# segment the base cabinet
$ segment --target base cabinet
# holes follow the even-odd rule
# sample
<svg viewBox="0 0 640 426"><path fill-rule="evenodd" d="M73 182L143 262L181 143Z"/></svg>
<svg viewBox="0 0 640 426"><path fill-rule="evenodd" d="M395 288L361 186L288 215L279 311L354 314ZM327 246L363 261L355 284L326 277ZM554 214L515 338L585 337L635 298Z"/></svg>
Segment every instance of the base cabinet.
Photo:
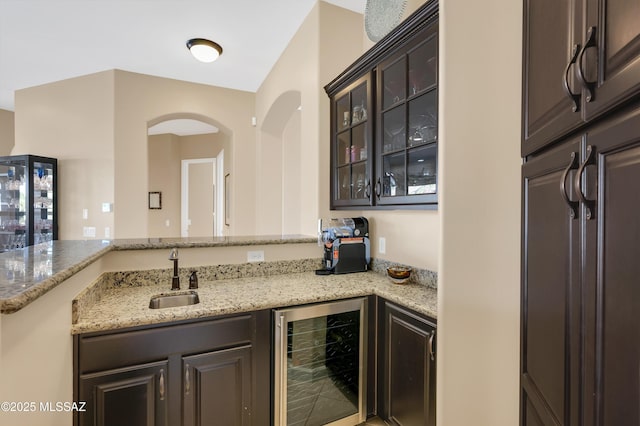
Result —
<svg viewBox="0 0 640 426"><path fill-rule="evenodd" d="M409 310L384 300L380 300L379 305L380 320L379 329L382 345L379 349L382 362L379 381L382 387L379 391L379 405L382 416L394 425L408 426L415 425L435 426L435 414L436 358L435 349L436 325L434 321Z"/></svg>
<svg viewBox="0 0 640 426"><path fill-rule="evenodd" d="M270 350L269 311L259 311L248 314L201 321L135 329L126 331L88 334L74 337L74 346L76 365L74 400L87 402L86 411L77 413L73 424L83 426L126 426L209 425L216 424L249 426L270 424Z"/></svg>
<svg viewBox="0 0 640 426"><path fill-rule="evenodd" d="M251 346L243 347L184 357L182 361L184 373L183 388L184 426L207 425L252 425L250 416L251 394Z"/></svg>
<svg viewBox="0 0 640 426"><path fill-rule="evenodd" d="M131 425L158 426L167 424L167 385L168 361L158 362L89 374L80 381L79 396L77 400L86 402L87 412L82 414L80 422L81 426L96 425L112 426Z"/></svg>

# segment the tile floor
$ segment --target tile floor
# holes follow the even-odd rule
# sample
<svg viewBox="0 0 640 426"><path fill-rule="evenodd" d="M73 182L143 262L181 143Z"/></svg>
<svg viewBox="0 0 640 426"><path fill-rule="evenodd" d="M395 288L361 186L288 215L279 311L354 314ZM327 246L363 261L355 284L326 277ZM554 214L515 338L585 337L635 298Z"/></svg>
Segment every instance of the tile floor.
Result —
<svg viewBox="0 0 640 426"><path fill-rule="evenodd" d="M377 417L369 419L364 423L358 426L388 426L388 424L383 420Z"/></svg>
<svg viewBox="0 0 640 426"><path fill-rule="evenodd" d="M287 410L287 425L292 426L320 426L357 412L357 395L329 373L328 369L320 368L312 371L296 368L289 368L288 382L289 396Z"/></svg>

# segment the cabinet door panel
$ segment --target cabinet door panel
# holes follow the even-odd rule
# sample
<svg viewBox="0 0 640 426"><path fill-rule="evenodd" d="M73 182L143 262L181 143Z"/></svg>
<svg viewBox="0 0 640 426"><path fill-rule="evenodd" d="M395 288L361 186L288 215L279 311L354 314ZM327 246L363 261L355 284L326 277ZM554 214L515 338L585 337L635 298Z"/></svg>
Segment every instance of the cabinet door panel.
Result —
<svg viewBox="0 0 640 426"><path fill-rule="evenodd" d="M540 417L561 425L570 425L571 411L569 405L578 396L571 392L571 384L577 381L579 353L577 337L571 333L579 327L579 234L579 219L570 217L570 209L560 190L562 180L566 175L566 193L570 200L575 197L569 189L578 164L577 159L581 142L578 138L527 162L523 167L524 237L523 264L524 270L522 294L522 381L523 401L530 399L529 410L538 409L536 416L529 414L523 420L523 425L527 425L527 418ZM566 170L571 163L575 171ZM572 155L577 157L572 163Z"/></svg>
<svg viewBox="0 0 640 426"><path fill-rule="evenodd" d="M587 30L582 34L582 38L586 41L588 28L594 27L597 47L587 52L584 66L588 69L587 80L596 82L595 92L591 100L585 103L586 119L590 120L640 93L640 25L640 5L637 1L617 0L591 0L588 4Z"/></svg>
<svg viewBox="0 0 640 426"><path fill-rule="evenodd" d="M640 111L619 120L603 130L591 132L587 141L597 152L598 203L596 217L588 222L587 261L588 268L586 289L587 369L590 373L586 380L585 394L587 399L585 418L588 425L606 426L611 425L629 426L640 424L640 411L638 407L640 395L640 316L638 307L640 299L640 263L637 258L640 251L640 193L637 186L640 181Z"/></svg>
<svg viewBox="0 0 640 426"><path fill-rule="evenodd" d="M79 413L79 424L85 426L158 426L167 424L168 372L168 361L153 363L81 376L79 391L79 400L87 402L86 407L88 411Z"/></svg>
<svg viewBox="0 0 640 426"><path fill-rule="evenodd" d="M184 400L184 425L246 425L251 424L251 347L248 346L210 353L191 356L183 358L183 371L185 375L183 384Z"/></svg>
<svg viewBox="0 0 640 426"><path fill-rule="evenodd" d="M574 25L580 12L577 0L525 0L523 79L523 132L522 155L525 156L558 139L580 125L582 121L581 114L579 110L580 98L576 98L578 107L574 112L575 103L566 92L563 83L566 74L571 91L579 95L581 89L572 77L575 65L566 70L574 55L574 45L581 35L581 30Z"/></svg>
<svg viewBox="0 0 640 426"><path fill-rule="evenodd" d="M391 304L385 303L385 370L384 409L386 417L396 425L418 425L435 426L435 362L431 352L435 331L435 326L410 313Z"/></svg>

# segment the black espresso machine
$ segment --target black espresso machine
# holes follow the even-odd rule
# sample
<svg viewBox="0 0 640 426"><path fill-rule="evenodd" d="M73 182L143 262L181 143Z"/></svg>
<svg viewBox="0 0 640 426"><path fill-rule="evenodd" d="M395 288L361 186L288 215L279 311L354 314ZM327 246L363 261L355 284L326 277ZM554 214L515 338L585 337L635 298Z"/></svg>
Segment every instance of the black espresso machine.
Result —
<svg viewBox="0 0 640 426"><path fill-rule="evenodd" d="M318 244L324 248L323 268L315 272L318 274L337 274L367 271L370 261L370 245L368 225L368 220L362 216L353 218L336 218L323 221L321 218L318 224Z"/></svg>

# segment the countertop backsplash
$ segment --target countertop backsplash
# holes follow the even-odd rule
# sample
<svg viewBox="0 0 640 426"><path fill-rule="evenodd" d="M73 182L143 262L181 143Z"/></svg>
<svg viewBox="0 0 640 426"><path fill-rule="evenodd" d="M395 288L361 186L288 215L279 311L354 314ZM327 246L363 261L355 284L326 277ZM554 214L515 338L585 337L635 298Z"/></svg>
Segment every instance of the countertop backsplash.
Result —
<svg viewBox="0 0 640 426"><path fill-rule="evenodd" d="M322 267L322 259L317 257L312 259L289 260L266 262L251 262L240 264L212 265L196 267L179 268L180 283L183 290L188 289L189 277L193 270L197 272L199 283L205 283L220 280L257 277L265 277L306 272L312 272ZM158 286L158 291L170 291L173 268L159 269L118 272L105 272L80 293L76 297L72 303L72 319L74 324L93 306L100 301L104 292L119 288ZM437 272L412 267L413 271L408 284L416 284L437 290ZM370 266L372 272L386 277L386 267L397 264L397 262L390 262L383 259L372 259Z"/></svg>

